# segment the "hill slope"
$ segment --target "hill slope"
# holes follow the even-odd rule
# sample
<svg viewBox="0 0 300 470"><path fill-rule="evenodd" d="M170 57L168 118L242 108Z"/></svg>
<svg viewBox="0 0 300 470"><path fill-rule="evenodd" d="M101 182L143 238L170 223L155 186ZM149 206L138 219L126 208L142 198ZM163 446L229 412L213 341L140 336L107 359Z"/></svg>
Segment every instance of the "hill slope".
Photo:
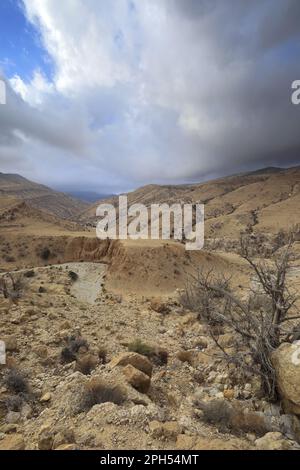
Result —
<svg viewBox="0 0 300 470"><path fill-rule="evenodd" d="M290 226L299 222L300 188L300 167L286 169L268 168L254 172L230 176L198 184L171 186L147 185L128 194L128 204L141 203L149 206L153 203L166 203L170 204L177 203L204 203L206 218L206 236L213 237L226 237L233 238L238 236L245 227L250 226L255 230L272 233ZM95 222L96 208L100 202L86 209L81 216L82 220ZM106 201L117 206L119 198L115 197Z"/></svg>
<svg viewBox="0 0 300 470"><path fill-rule="evenodd" d="M82 201L70 197L63 193L57 192L43 185L32 182L21 176L14 174L6 174L0 173L0 200L9 199L20 199L27 202L25 203L34 208L40 209L61 218L73 218L88 207L88 204Z"/></svg>

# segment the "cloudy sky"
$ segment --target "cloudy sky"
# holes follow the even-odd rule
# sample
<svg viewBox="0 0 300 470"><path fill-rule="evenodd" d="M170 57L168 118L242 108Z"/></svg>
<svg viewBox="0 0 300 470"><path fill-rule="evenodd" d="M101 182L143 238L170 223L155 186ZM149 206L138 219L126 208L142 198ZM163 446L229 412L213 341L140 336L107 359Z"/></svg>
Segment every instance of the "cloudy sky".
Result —
<svg viewBox="0 0 300 470"><path fill-rule="evenodd" d="M164 183L177 183L201 180L225 174L272 165L289 166L300 162L300 107L291 104L291 83L300 77L300 0L0 0L0 73L7 83L7 106L0 105L0 171L17 173L57 188L91 190L100 192L123 191L151 182Z"/></svg>

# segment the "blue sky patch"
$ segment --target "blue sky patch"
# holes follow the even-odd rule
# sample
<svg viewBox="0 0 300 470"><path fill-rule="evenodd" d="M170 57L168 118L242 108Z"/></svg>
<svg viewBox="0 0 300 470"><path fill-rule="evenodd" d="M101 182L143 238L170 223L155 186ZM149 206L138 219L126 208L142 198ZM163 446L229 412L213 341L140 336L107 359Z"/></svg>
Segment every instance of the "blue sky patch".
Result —
<svg viewBox="0 0 300 470"><path fill-rule="evenodd" d="M39 33L26 19L21 2L14 0L0 0L0 69L8 79L18 74L25 82L30 81L36 69L40 69L47 78L51 79L53 72L53 64L49 56L43 47Z"/></svg>

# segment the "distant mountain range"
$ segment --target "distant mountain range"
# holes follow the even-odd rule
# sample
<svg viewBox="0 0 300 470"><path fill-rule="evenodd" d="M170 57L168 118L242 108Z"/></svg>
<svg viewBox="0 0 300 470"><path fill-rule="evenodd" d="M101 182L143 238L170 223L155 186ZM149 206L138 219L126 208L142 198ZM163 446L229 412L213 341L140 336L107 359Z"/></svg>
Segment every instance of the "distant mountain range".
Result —
<svg viewBox="0 0 300 470"><path fill-rule="evenodd" d="M300 223L299 209L300 205L300 166L292 168L267 168L212 180L205 183L176 185L163 185L149 184L127 194L129 205L141 203L149 207L153 203L166 204L181 203L205 203L205 226L206 236L213 238L236 238L247 226L259 231L274 233L281 229L286 230L293 225ZM86 191L74 191L69 195L30 181L18 175L0 173L0 206L12 205L20 200L25 201L28 206L56 216L62 219L68 219L83 224L97 222L96 209L101 201L111 203L118 207L118 196L113 196Z"/></svg>

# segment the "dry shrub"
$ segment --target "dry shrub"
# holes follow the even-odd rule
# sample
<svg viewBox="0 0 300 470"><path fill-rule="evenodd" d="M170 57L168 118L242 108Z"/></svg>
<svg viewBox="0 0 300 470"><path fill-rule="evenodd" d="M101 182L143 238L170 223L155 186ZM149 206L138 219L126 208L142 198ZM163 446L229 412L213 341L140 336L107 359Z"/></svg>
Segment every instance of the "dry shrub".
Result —
<svg viewBox="0 0 300 470"><path fill-rule="evenodd" d="M50 257L51 256L51 252L49 248L46 247L42 249L40 253L40 257L45 261L47 261Z"/></svg>
<svg viewBox="0 0 300 470"><path fill-rule="evenodd" d="M109 402L113 403L117 405L121 405L126 399L126 393L121 386L117 385L111 385L106 383L97 377L93 377L85 386L83 395L81 399L79 407L80 411L87 411L93 407L94 405Z"/></svg>
<svg viewBox="0 0 300 470"><path fill-rule="evenodd" d="M154 352L153 347L145 343L141 340L139 339L137 339L128 345L128 349L130 352L134 352L148 357Z"/></svg>
<svg viewBox="0 0 300 470"><path fill-rule="evenodd" d="M62 365L63 364L64 364L72 362L76 360L77 358L77 354L79 350L83 350L86 352L88 351L89 347L88 343L85 339L80 336L71 336L66 339L66 346L62 349L60 357Z"/></svg>
<svg viewBox="0 0 300 470"><path fill-rule="evenodd" d="M98 355L99 359L102 364L106 364L107 362L107 351L105 347L100 347L98 350Z"/></svg>
<svg viewBox="0 0 300 470"><path fill-rule="evenodd" d="M95 369L99 362L99 358L91 354L87 354L82 357L79 357L76 362L75 370L80 372L85 375L89 375Z"/></svg>
<svg viewBox="0 0 300 470"><path fill-rule="evenodd" d="M259 436L263 436L268 432L272 431L272 426L266 417L263 413L247 411L242 410L240 407L233 406L225 400L215 399L207 403L195 400L196 407L202 410L202 414L201 419L205 422L211 424L216 425L220 431L225 432L223 431L231 430L237 433L253 433Z"/></svg>
<svg viewBox="0 0 300 470"><path fill-rule="evenodd" d="M72 282L74 282L78 280L78 274L72 271L69 271L68 274L69 277Z"/></svg>
<svg viewBox="0 0 300 470"><path fill-rule="evenodd" d="M260 376L262 387L262 393L270 400L278 400L278 391L276 385L276 373L271 358L273 351L293 336L295 331L300 327L300 315L295 305L297 298L296 292L288 289L287 276L291 265L292 257L291 249L293 237L291 233L288 245L270 261L266 262L254 256L255 247L259 255L259 246L256 238L242 235L240 242L240 254L246 260L255 276L255 284L247 298L242 300L230 284L230 279L216 276L213 269L207 272L200 269L191 277L192 281L186 289L183 301L192 310L197 312L200 319L206 323L211 337L227 361L242 370L253 375ZM237 347L234 353L225 350L219 340L219 333L215 332L216 325L226 326L231 332L235 334Z"/></svg>
<svg viewBox="0 0 300 470"><path fill-rule="evenodd" d="M35 274L34 270L30 270L24 273L24 277L28 278L32 278L36 275Z"/></svg>
<svg viewBox="0 0 300 470"><path fill-rule="evenodd" d="M29 386L27 382L27 381L22 374L22 373L15 369L11 369L6 375L5 380L5 384L8 389L12 392L16 394L25 394L29 393Z"/></svg>
<svg viewBox="0 0 300 470"><path fill-rule="evenodd" d="M135 352L139 354L143 355L150 359L155 365L160 366L168 364L168 351L163 348L159 346L152 346L146 343L139 339L137 339L128 345L128 350L131 352Z"/></svg>
<svg viewBox="0 0 300 470"><path fill-rule="evenodd" d="M5 399L5 404L8 411L19 412L20 412L24 403L22 396L18 395L13 395Z"/></svg>
<svg viewBox="0 0 300 470"><path fill-rule="evenodd" d="M246 413L241 411L236 411L233 415L230 422L230 427L235 431L239 432L241 431L247 433L254 433L259 436L262 436L271 431L270 425L268 423L264 415L259 413L251 412Z"/></svg>
<svg viewBox="0 0 300 470"><path fill-rule="evenodd" d="M223 400L216 400L211 401L207 403L202 402L198 402L197 405L202 411L202 420L207 423L216 425L221 429L219 430L224 430L230 427L230 424L234 411L231 405L227 401Z"/></svg>

